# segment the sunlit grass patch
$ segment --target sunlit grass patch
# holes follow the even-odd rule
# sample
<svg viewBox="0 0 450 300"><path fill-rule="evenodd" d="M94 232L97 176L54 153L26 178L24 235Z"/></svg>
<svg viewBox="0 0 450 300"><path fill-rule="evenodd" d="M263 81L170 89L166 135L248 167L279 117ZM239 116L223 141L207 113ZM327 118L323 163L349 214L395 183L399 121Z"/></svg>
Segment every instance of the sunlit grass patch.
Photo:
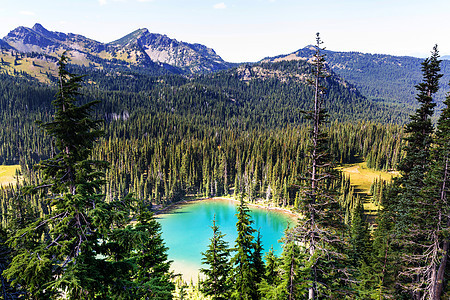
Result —
<svg viewBox="0 0 450 300"><path fill-rule="evenodd" d="M350 177L350 182L359 192L369 194L371 185L376 179L382 179L389 182L399 173L393 172L379 171L367 168L366 162L349 165L344 165L341 169L345 175Z"/></svg>
<svg viewBox="0 0 450 300"><path fill-rule="evenodd" d="M363 200L363 204L366 215L370 215L374 218L381 207L378 205L372 202L372 195L370 195L370 190L372 183L376 180L380 181L380 179L389 182L395 177L398 176L398 172L392 172L381 171L375 170L368 168L366 162L362 162L357 164L345 165L340 168L345 175L349 176L351 185L354 186L355 192L358 193Z"/></svg>
<svg viewBox="0 0 450 300"><path fill-rule="evenodd" d="M14 183L17 181L16 174L16 170L20 170L20 165L0 165L0 186L5 186L9 184Z"/></svg>

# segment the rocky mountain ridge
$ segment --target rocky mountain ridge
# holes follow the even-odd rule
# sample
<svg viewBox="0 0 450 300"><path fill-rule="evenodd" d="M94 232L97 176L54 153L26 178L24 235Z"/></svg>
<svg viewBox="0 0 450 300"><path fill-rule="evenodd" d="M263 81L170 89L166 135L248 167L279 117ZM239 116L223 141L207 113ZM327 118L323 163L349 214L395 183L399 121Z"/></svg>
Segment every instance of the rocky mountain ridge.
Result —
<svg viewBox="0 0 450 300"><path fill-rule="evenodd" d="M123 49L138 49L144 52L152 61L166 64L183 69L189 70L192 73L207 73L211 71L215 71L227 69L233 65L226 62L212 49L200 44L191 44L178 41L167 36L149 32L146 28L139 29L118 40L108 43L108 46L123 52Z"/></svg>
<svg viewBox="0 0 450 300"><path fill-rule="evenodd" d="M233 64L226 62L210 48L199 44L191 44L175 40L161 34L151 33L146 29L139 29L111 43L102 43L78 34L50 31L37 23L31 28L21 26L13 30L0 41L0 48L27 54L31 53L59 57L64 51L68 51L73 64L102 68L105 65L130 65L136 67L149 69L153 72L161 72L166 69L173 73L190 74L207 73L230 68Z"/></svg>

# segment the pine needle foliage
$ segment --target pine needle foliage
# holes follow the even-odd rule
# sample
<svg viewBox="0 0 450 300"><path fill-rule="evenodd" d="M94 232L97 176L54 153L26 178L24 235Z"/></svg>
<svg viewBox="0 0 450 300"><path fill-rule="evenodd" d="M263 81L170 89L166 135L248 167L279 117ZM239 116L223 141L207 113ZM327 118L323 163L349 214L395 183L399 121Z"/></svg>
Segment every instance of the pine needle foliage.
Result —
<svg viewBox="0 0 450 300"><path fill-rule="evenodd" d="M255 237L253 235L256 231L252 226L253 222L249 214L249 209L241 196L239 207L237 207L237 220L236 227L238 235L235 242L235 248L233 249L236 253L231 259L231 263L233 267L232 274L230 278L231 288L232 293L230 299L245 300L255 300L259 298L258 289L257 290L258 277L262 277L262 274L257 274L255 266L254 253L257 246L256 242L254 241Z"/></svg>
<svg viewBox="0 0 450 300"><path fill-rule="evenodd" d="M420 105L415 114L410 116L410 121L406 126L405 131L406 135L404 149L405 155L398 165L398 169L402 176L397 178L391 191L391 196L387 203L386 208L391 214L390 216L394 222L393 233L394 237L393 244L399 259L396 263L398 272L396 282L398 293L397 297L403 297L413 299L422 299L427 286L428 260L427 248L430 247L430 225L435 223L426 224L427 219L436 217L429 196L424 196L424 189L426 185L426 178L431 170L432 162L431 155L434 129L431 120L436 105L433 101L433 96L439 89L440 69L439 53L435 45L430 57L424 60L422 64L423 81L416 86L418 93L416 98Z"/></svg>
<svg viewBox="0 0 450 300"><path fill-rule="evenodd" d="M309 162L307 173L303 180L305 184L303 188L303 199L300 208L301 217L298 225L294 230L299 243L305 246L306 252L305 258L309 261L304 265L309 265L311 269L309 280L310 284L308 296L309 299L317 299L326 295L346 294L350 275L345 263L348 258L345 251L348 246L348 240L343 233L345 229L342 213L338 200L337 186L338 178L328 147L328 137L325 130L325 125L328 119L328 115L324 105L324 96L326 92L323 83L327 79L327 74L321 39L317 33L314 59L312 63L314 69L311 84L314 88L313 108L309 111L305 112L306 116L311 122L310 141L308 150Z"/></svg>
<svg viewBox="0 0 450 300"><path fill-rule="evenodd" d="M218 225L216 225L216 221L214 217L212 228L213 232L213 236L210 240L210 243L206 252L202 253L202 263L210 267L204 268L200 270L206 277L201 283L201 290L204 295L211 296L212 299L216 300L229 299L230 290L228 278L231 267L229 263L230 250L228 247L228 243L223 239L225 235L221 233Z"/></svg>

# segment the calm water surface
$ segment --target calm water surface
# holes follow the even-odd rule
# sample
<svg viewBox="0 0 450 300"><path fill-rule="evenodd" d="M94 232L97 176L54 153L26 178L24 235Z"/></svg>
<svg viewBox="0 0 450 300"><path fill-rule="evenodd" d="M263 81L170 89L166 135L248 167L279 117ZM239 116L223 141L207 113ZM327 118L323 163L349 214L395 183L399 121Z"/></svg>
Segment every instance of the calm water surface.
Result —
<svg viewBox="0 0 450 300"><path fill-rule="evenodd" d="M197 278L198 269L202 267L201 262L202 257L201 252L206 251L212 236L212 231L211 227L214 216L219 227L230 247L234 247L234 242L237 237L236 226L237 219L235 215L238 202L224 199L213 199L184 204L166 214L156 216L162 227L162 235L168 250L169 259L174 261L172 267L176 273L182 273L184 278L188 280ZM272 246L276 255L280 255L282 251L281 244L279 241L284 234L285 229L292 220L288 215L281 212L258 208L250 207L250 214L253 221L253 228L260 230L262 237L264 252L268 252Z"/></svg>

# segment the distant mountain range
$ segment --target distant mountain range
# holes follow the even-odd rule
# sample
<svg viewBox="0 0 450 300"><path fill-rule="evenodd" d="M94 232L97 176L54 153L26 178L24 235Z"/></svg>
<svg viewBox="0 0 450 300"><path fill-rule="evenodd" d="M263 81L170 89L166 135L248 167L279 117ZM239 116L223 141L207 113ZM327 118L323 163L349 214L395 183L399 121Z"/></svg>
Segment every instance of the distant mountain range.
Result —
<svg viewBox="0 0 450 300"><path fill-rule="evenodd" d="M199 44L191 44L175 40L164 35L150 32L146 29L139 29L115 41L108 43L101 43L78 34L49 31L39 24L35 24L32 28L20 27L13 30L0 41L0 72L12 75L20 74L33 77L43 82L51 82L57 74L57 60L64 51L68 51L72 63L84 68L81 73L89 72L89 70L99 70L108 74L139 73L150 75L179 74L185 76L213 73L229 69L239 65L224 61L212 48ZM333 72L355 87L368 99L377 102L399 105L416 105L415 97L416 91L415 86L422 80L421 67L422 58L353 52L340 52L325 50L327 64ZM308 61L315 51L311 45L291 53L263 59L259 62L270 63L299 60ZM450 79L450 56L442 56L443 60L441 66L444 76L441 80L441 88L437 96L438 108L447 93ZM281 81L286 79L286 73L274 72L271 76L282 76ZM243 75L242 80L253 77L248 74ZM269 76L263 72L259 76ZM250 69L244 68L245 73Z"/></svg>
<svg viewBox="0 0 450 300"><path fill-rule="evenodd" d="M203 45L181 42L160 34L151 33L146 29L139 29L113 42L105 44L85 37L79 34L55 32L47 30L40 24L36 24L31 28L19 27L11 31L0 43L1 49L15 50L21 53L46 55L52 57L59 57L63 51L68 51L73 64L99 67L124 64L147 69L153 72L161 72L168 69L171 73L190 74L195 74L212 72L230 68L233 64L226 62L211 49Z"/></svg>

